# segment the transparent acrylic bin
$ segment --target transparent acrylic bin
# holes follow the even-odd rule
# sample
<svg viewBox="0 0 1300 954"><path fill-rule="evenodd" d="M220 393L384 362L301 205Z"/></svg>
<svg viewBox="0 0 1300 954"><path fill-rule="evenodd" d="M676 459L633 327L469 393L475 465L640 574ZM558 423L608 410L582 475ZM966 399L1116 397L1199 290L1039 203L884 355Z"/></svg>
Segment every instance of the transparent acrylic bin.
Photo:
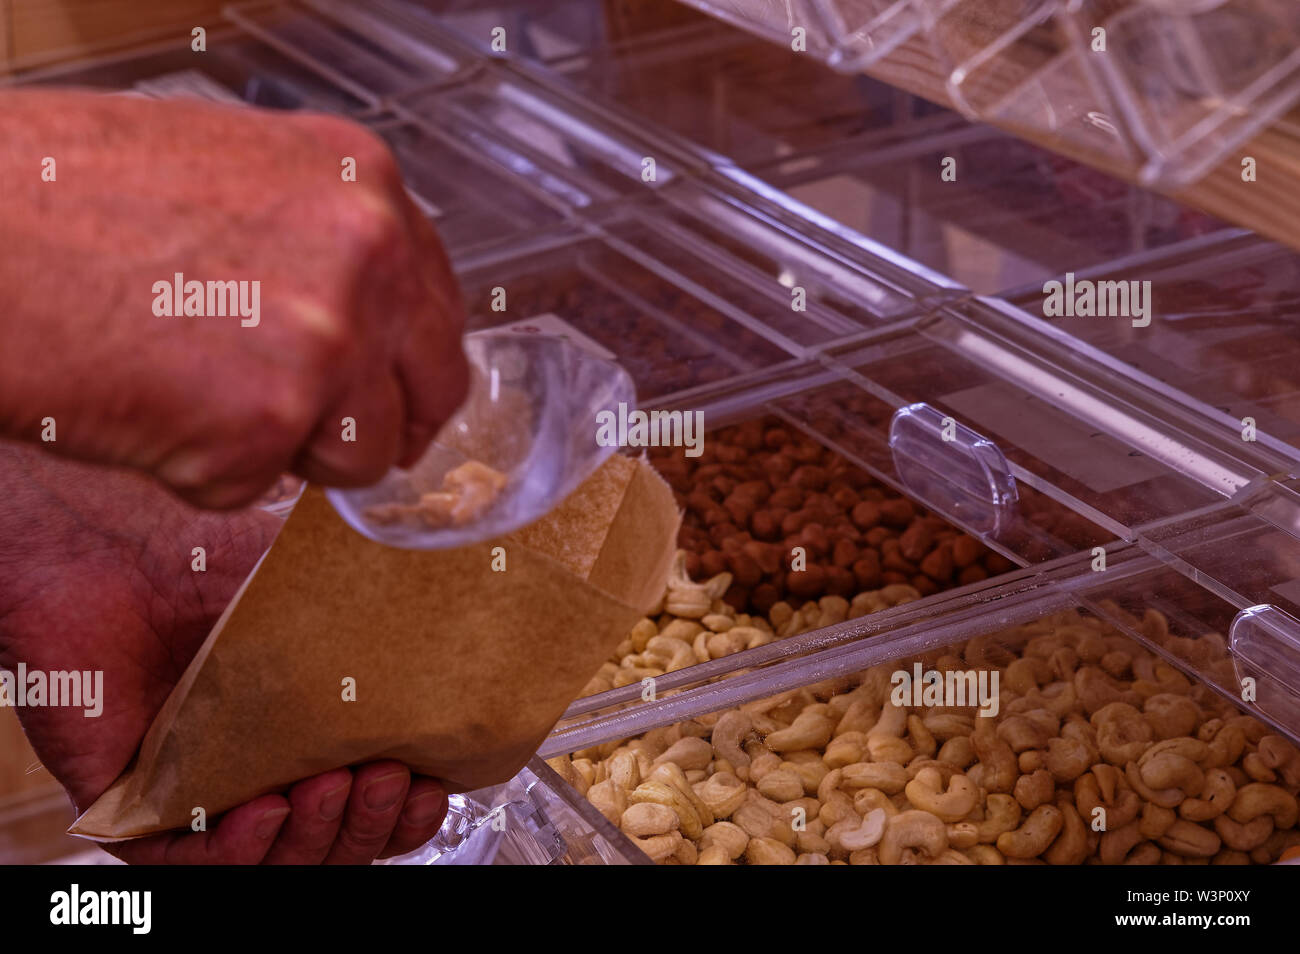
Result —
<svg viewBox="0 0 1300 954"><path fill-rule="evenodd" d="M415 851L380 863L394 865L601 865L648 864L648 859L620 832L566 785L543 760L535 758L507 783L450 797L449 812L436 838Z"/></svg>
<svg viewBox="0 0 1300 954"><path fill-rule="evenodd" d="M380 6L401 5L416 9L422 18L486 55L506 59L549 63L588 55L599 56L645 36L695 29L705 18L685 5L617 0L449 0L380 0ZM505 30L505 50L493 31L499 27Z"/></svg>
<svg viewBox="0 0 1300 954"><path fill-rule="evenodd" d="M433 30L420 30L400 5L359 5L340 0L256 0L224 7L224 17L244 31L291 58L320 70L354 95L375 104L384 97L454 83L478 64L473 52L439 37Z"/></svg>
<svg viewBox="0 0 1300 954"><path fill-rule="evenodd" d="M629 195L659 190L702 168L701 162L618 124L616 120L583 102L560 95L528 77L509 69L488 68L450 90L395 98L392 110L427 130L430 136L455 137L470 154L551 197L556 204L571 209L585 209Z"/></svg>
<svg viewBox="0 0 1300 954"><path fill-rule="evenodd" d="M630 127L654 131L654 141L684 143L717 161L747 167L811 150L836 147L852 140L862 150L875 149L881 140L929 134L960 122L956 116L875 79L835 73L813 56L755 38L719 23L687 33L670 31L594 54L551 64L551 71L580 96L616 109Z"/></svg>
<svg viewBox="0 0 1300 954"><path fill-rule="evenodd" d="M1300 6L1288 0L1233 0L1184 4L1151 0L1103 10L1086 20L1089 26L1102 26L1107 31L1110 54L1088 60L1112 88L1127 125L1145 153L1144 181L1174 186L1194 181L1236 147L1300 100ZM1073 16L1087 18L1086 7Z"/></svg>
<svg viewBox="0 0 1300 954"><path fill-rule="evenodd" d="M1066 261L1078 271L1100 263L1183 243L1227 228L1218 220L989 127L970 125L927 137L904 139L886 148L863 150L853 144L793 157L752 169L754 175L828 216L982 295L1050 279ZM944 162L952 159L953 178L942 178Z"/></svg>
<svg viewBox="0 0 1300 954"><path fill-rule="evenodd" d="M1174 401L1204 418L1240 456L1269 473L1295 473L1300 463L1300 389L1295 372L1300 356L1300 336L1296 323L1300 315L1300 254L1279 245L1238 233L1190 251L1144 260L1110 263L1075 273L1075 286L1138 288L1130 283L1150 282L1150 323L1139 327L1124 318L1044 316L1046 297L1041 287L1031 287L1009 297L1024 320L1093 363L1141 378L1164 390ZM1063 293L1068 291L1067 276L1059 275Z"/></svg>
<svg viewBox="0 0 1300 954"><path fill-rule="evenodd" d="M642 404L796 360L872 327L885 327L924 310L924 303L890 277L825 253L816 242L729 195L681 182L646 201L628 201L590 212L588 221L573 231L540 235L500 253L465 262L461 272L473 328L532 322L538 318L581 333L595 350L616 356L632 375Z"/></svg>
<svg viewBox="0 0 1300 954"><path fill-rule="evenodd" d="M358 114L370 108L368 99L336 84L330 70L323 74L312 66L231 26L209 30L207 53L192 52L187 41L151 45L120 54L76 62L23 75L22 83L67 85L128 92L155 98L189 98L266 108Z"/></svg>
<svg viewBox="0 0 1300 954"><path fill-rule="evenodd" d="M387 142L399 164L408 193L434 225L454 262L534 232L562 225L569 211L561 195L524 175L512 174L501 165L490 160L491 153L478 149L473 140L451 126L415 123L391 114L367 119L367 125Z"/></svg>
<svg viewBox="0 0 1300 954"><path fill-rule="evenodd" d="M856 687L870 669L887 699L891 673L953 665L952 656L969 671L1000 672L999 724L1030 708L1062 704L1058 720L1085 719L1111 701L1124 701L1155 717L1175 696L1191 700L1174 706L1188 724L1153 732L1146 741L1189 735L1213 739L1219 728L1210 718L1250 715L1249 740L1228 764L1236 769L1264 734L1278 737L1270 746L1293 746L1300 738L1300 706L1296 704L1300 658L1295 600L1275 597L1271 605L1252 604L1259 590L1247 572L1230 573L1220 552L1220 574L1207 578L1204 565L1189 570L1178 558L1195 550L1189 536L1207 550L1267 545L1285 567L1294 568L1299 554L1296 537L1253 520L1249 510L1227 504L1201 519L1199 529L1170 530L1168 551L1153 553L1137 545L1114 548L1105 571L1096 572L1086 554L950 595L896 608L728 658L726 670L684 671L661 680L655 700L627 699L602 711L571 710L539 752L562 770L569 755L599 761L647 732L676 724L707 741L717 714L766 699L800 698L823 700ZM1074 701L1050 685L1060 677L1048 675L1036 680L1047 694L1017 708L1015 696L1038 693L1007 666L1032 655L1043 667L1050 640L1096 639L1096 647L1068 657ZM1061 853L1053 863L1078 863L1088 856L1110 864L1134 859L1130 853L1148 840L1166 852L1179 847L1143 836L1128 840L1126 834L1100 838L1084 855ZM1222 856L1223 840L1202 835L1211 844L1197 853L1222 863L1269 863L1300 840L1292 815L1288 829L1255 855ZM1300 777L1290 765L1270 777L1294 799ZM1069 777L1053 785L1074 803L1078 791ZM1098 758L1113 763L1125 777L1125 755ZM909 703L909 711L924 720L929 707ZM1143 847L1148 863L1163 860L1162 853ZM756 705L754 713L780 711L774 706ZM579 791L587 786L567 771ZM1082 668L1095 670L1079 681ZM1030 814L1021 808L1017 824Z"/></svg>

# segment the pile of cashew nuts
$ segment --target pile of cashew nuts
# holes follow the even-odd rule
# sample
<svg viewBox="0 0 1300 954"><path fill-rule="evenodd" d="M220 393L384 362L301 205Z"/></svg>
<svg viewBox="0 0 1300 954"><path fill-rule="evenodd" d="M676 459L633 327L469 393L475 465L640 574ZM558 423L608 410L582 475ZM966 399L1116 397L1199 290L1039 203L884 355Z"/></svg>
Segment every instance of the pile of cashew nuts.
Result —
<svg viewBox="0 0 1300 954"><path fill-rule="evenodd" d="M998 714L982 717L976 708L897 706L890 699L893 672L912 669L909 658L553 760L551 765L656 862L671 864L1119 864L1270 863L1299 842L1300 752L1281 736L1181 673L1098 617L1070 611L930 653L920 659L928 669L999 671ZM1152 611L1126 622L1154 639L1168 634L1164 617Z"/></svg>
<svg viewBox="0 0 1300 954"><path fill-rule="evenodd" d="M583 690L583 696L623 687L795 635L825 627L900 604L921 599L921 594L909 584L893 584L856 595L852 601L839 596L826 596L817 601L807 601L797 609L783 601L776 603L765 617L738 613L721 598L732 582L732 574L724 572L702 582L693 582L686 571L686 551L678 551L671 569L665 594L647 617L640 620Z"/></svg>

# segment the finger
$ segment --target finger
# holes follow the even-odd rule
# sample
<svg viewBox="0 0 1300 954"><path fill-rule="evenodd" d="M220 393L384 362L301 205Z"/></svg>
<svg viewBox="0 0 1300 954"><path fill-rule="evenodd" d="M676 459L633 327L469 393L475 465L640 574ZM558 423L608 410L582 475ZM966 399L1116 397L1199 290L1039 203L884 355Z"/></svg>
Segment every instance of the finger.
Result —
<svg viewBox="0 0 1300 954"><path fill-rule="evenodd" d="M384 761L364 765L354 770L354 780L341 828L325 860L325 864L369 864L378 856L390 839L403 805L411 782L409 770L399 762Z"/></svg>
<svg viewBox="0 0 1300 954"><path fill-rule="evenodd" d="M352 773L346 767L301 781L292 787L288 795L291 812L262 863L270 865L318 865L325 859L339 831L352 784Z"/></svg>
<svg viewBox="0 0 1300 954"><path fill-rule="evenodd" d="M179 498L193 506L208 510L229 510L248 506L259 500L275 483L283 471L278 468L270 468L266 472L251 478L239 478L217 481L198 487L172 488Z"/></svg>
<svg viewBox="0 0 1300 954"><path fill-rule="evenodd" d="M415 206L407 201L407 218L419 267L421 300L415 303L408 336L398 355L397 372L406 400L408 426L401 464L409 467L422 455L429 442L464 400L469 384L469 369L461 342L465 321L463 298L437 233Z"/></svg>
<svg viewBox="0 0 1300 954"><path fill-rule="evenodd" d="M104 845L106 850L130 864L174 865L225 864L254 865L260 863L270 849L290 812L289 802L279 794L260 797L226 812L211 831L183 833L166 833L112 845Z"/></svg>
<svg viewBox="0 0 1300 954"><path fill-rule="evenodd" d="M458 335L449 335L434 321L418 321L413 327L397 358L397 377L401 387L406 411L406 425L399 457L399 466L410 467L420 459L437 433L465 399L470 379L469 366Z"/></svg>
<svg viewBox="0 0 1300 954"><path fill-rule="evenodd" d="M446 815L448 806L447 794L439 780L420 776L413 776L403 808L389 841L379 856L384 858L405 854L414 850L432 839L441 826Z"/></svg>
<svg viewBox="0 0 1300 954"><path fill-rule="evenodd" d="M389 374L350 389L322 417L316 429L295 462L293 472L309 481L333 487L363 486L379 481L396 462L405 426L402 390L395 377ZM350 424L344 425L344 419L350 419Z"/></svg>

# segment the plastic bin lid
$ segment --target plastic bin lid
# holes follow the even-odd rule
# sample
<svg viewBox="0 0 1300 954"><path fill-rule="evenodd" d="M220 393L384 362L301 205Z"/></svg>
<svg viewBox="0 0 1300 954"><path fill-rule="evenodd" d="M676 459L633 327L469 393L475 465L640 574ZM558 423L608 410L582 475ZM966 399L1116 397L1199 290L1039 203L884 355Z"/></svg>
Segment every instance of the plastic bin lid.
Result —
<svg viewBox="0 0 1300 954"><path fill-rule="evenodd" d="M1271 242L1238 234L1186 254L1118 263L1061 275L1051 287L1026 289L1011 299L1030 316L1030 323L1048 325L1068 347L1090 353L1099 361L1150 383L1183 407L1201 415L1223 434L1243 460L1258 460L1270 472L1300 474L1300 254ZM1096 311L1121 311L1126 297L1149 306L1149 317L1097 316Z"/></svg>
<svg viewBox="0 0 1300 954"><path fill-rule="evenodd" d="M1225 223L987 126L966 123L925 136L907 135L869 149L854 143L784 159L754 170L754 174L820 211L951 278L979 294L991 294L1053 277L1067 261L1078 270L1137 253L1152 251L1226 228Z"/></svg>

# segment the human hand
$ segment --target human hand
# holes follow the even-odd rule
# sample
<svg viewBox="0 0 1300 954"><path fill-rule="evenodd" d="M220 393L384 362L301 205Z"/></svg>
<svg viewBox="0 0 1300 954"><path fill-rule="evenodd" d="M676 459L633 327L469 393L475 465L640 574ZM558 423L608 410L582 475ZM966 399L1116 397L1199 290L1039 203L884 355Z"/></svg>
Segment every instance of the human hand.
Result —
<svg viewBox="0 0 1300 954"><path fill-rule="evenodd" d="M42 763L68 791L78 811L83 811L125 770L152 721L214 623L277 532L280 520L258 509L222 514L193 510L139 475L62 461L20 445L0 443L0 575L0 667L13 672L19 661L39 670L102 670L103 714L88 719L81 708L18 708L25 730ZM228 811L205 832L170 832L104 847L131 863L361 863L413 850L434 836L446 812L447 796L436 780L412 775L401 763L388 761L337 769L296 783L286 794L267 794ZM192 546L205 547L207 570L201 573L188 569Z"/></svg>
<svg viewBox="0 0 1300 954"><path fill-rule="evenodd" d="M460 345L464 307L437 234L406 195L393 156L379 138L354 123L328 116L274 113L189 101L154 101L86 92L0 90L0 294L7 306L0 318L0 436L38 442L53 418L55 454L150 472L195 505L223 508L249 504L285 470L326 485L349 486L376 481L395 463L413 463L464 396L469 373ZM245 282L248 317L159 317L154 307L179 272L186 282L208 282ZM355 443L342 440L344 417L355 419ZM342 178L345 157L356 160L356 182ZM42 181L45 156L55 161L55 181Z"/></svg>

